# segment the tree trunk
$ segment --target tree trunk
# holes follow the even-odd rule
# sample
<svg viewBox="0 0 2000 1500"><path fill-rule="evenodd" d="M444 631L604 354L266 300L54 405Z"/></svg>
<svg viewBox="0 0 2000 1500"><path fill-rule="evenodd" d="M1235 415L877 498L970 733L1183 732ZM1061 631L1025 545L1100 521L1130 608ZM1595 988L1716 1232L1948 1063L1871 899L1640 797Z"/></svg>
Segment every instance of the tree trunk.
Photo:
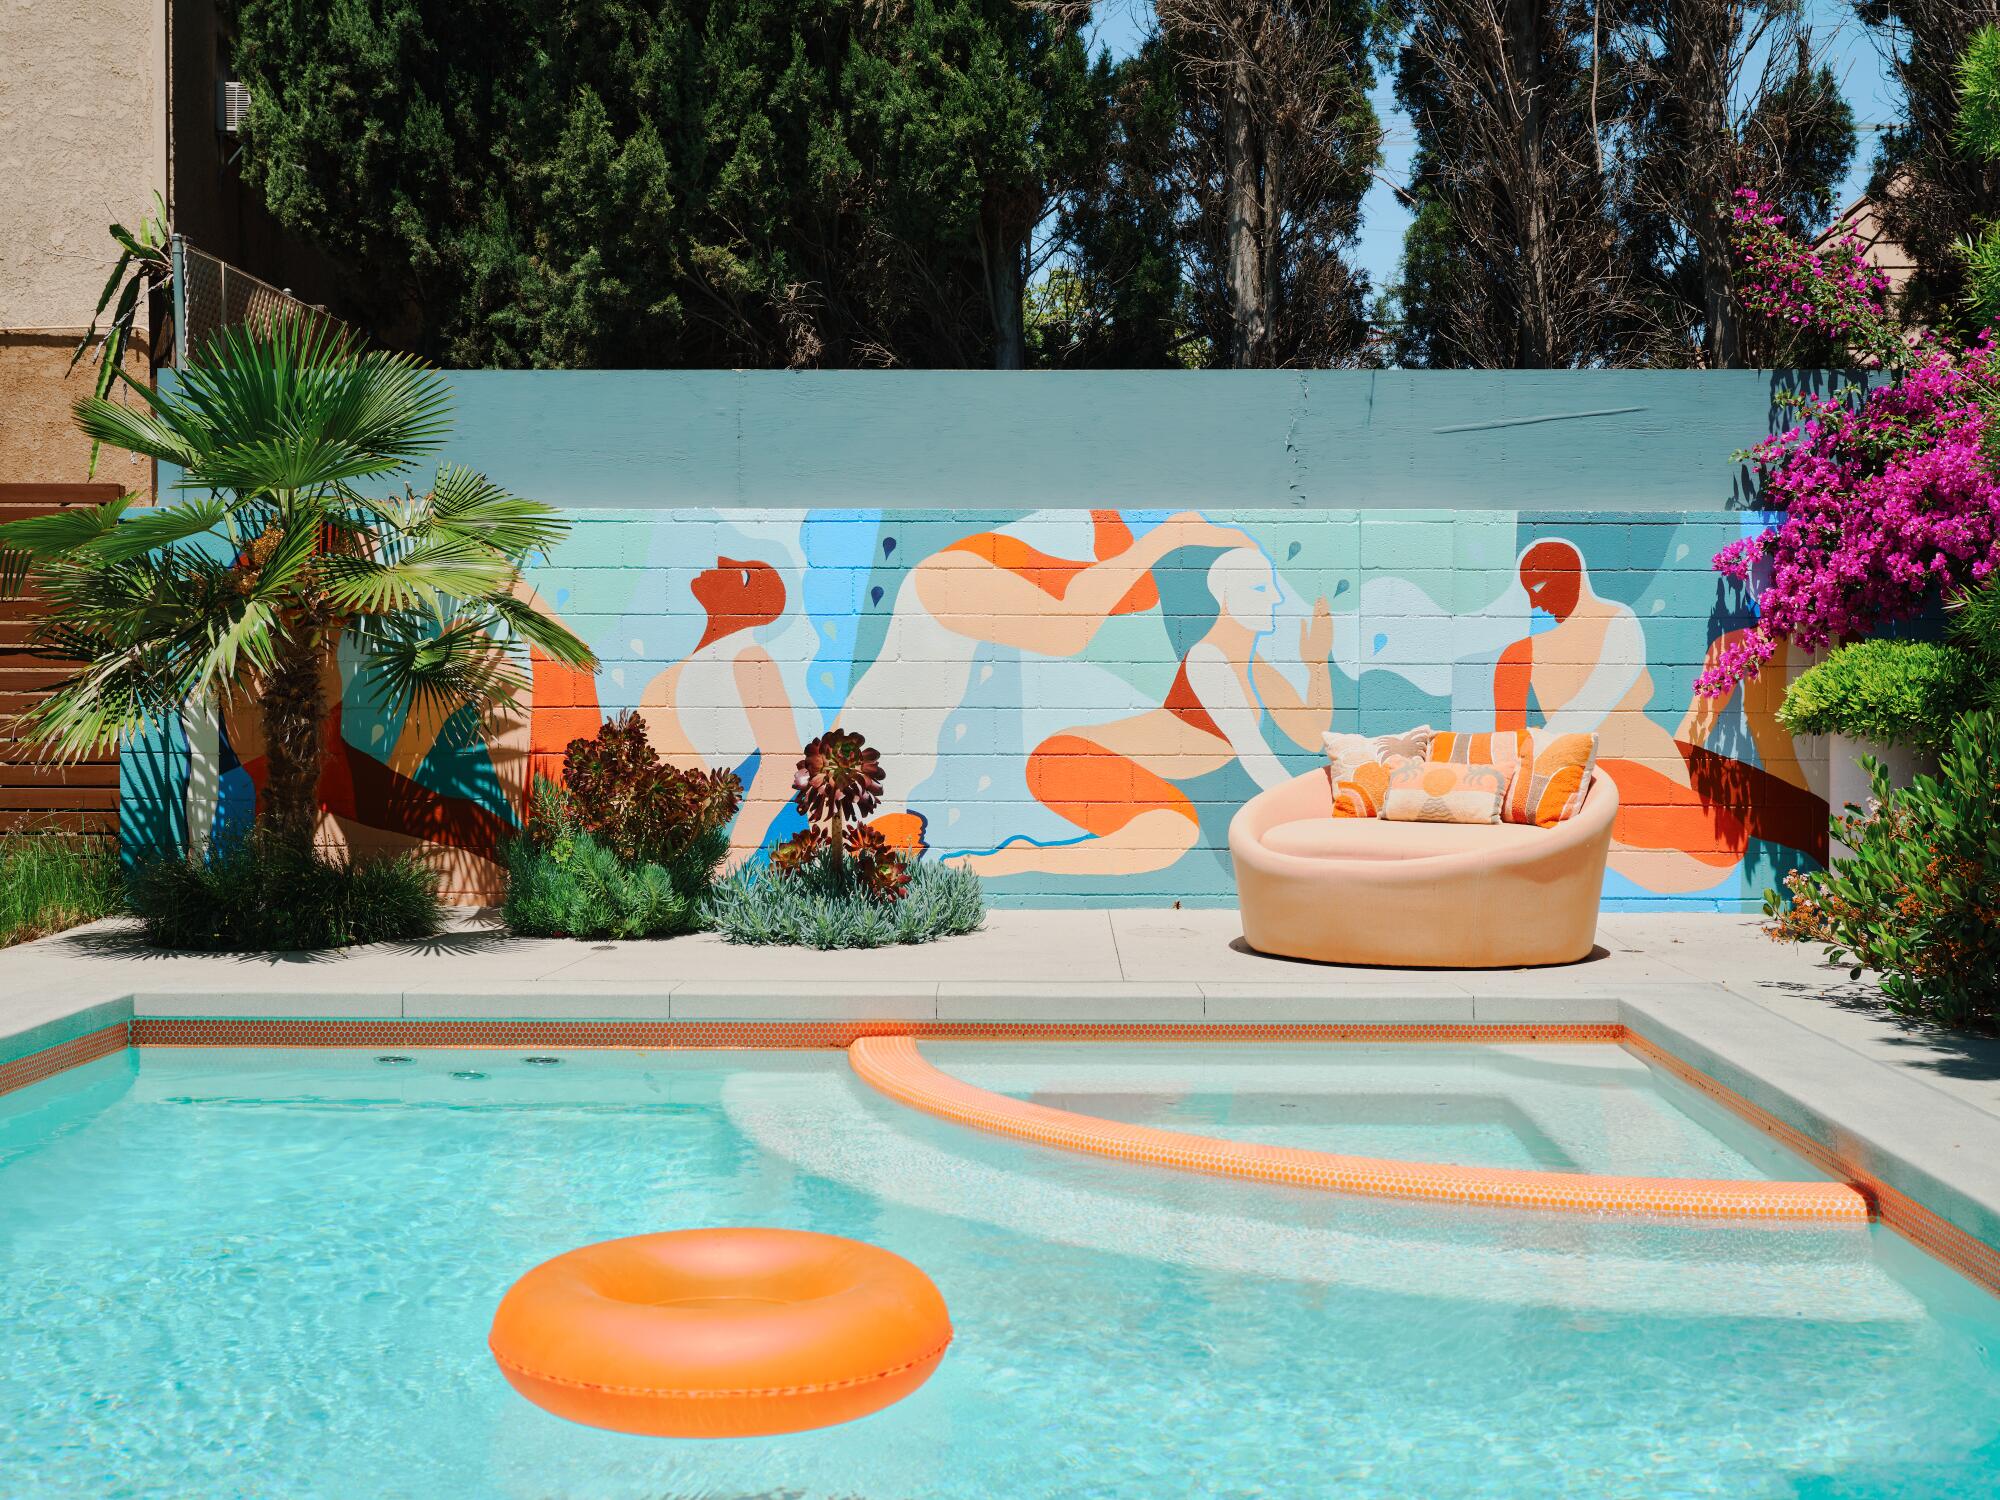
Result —
<svg viewBox="0 0 2000 1500"><path fill-rule="evenodd" d="M1738 322L1732 282L1729 212L1723 200L1736 183L1732 163L1735 141L1729 120L1729 52L1736 13L1725 6L1685 14L1675 32L1679 55L1669 52L1672 69L1684 88L1687 155L1688 228L1698 253L1704 363L1711 368L1731 368L1739 362Z"/></svg>
<svg viewBox="0 0 2000 1500"><path fill-rule="evenodd" d="M1695 207L1696 222L1695 237L1700 258L1701 292L1703 303L1705 364L1710 368L1725 369L1737 367L1741 359L1737 310L1731 271L1731 249L1727 211L1717 202L1701 201Z"/></svg>
<svg viewBox="0 0 2000 1500"><path fill-rule="evenodd" d="M1263 134L1263 181L1262 231L1259 244L1263 277L1263 318L1262 343L1256 362L1259 367L1274 367L1277 362L1278 332L1282 309L1281 278L1283 267L1281 237L1283 210L1281 161L1275 130L1267 128Z"/></svg>
<svg viewBox="0 0 2000 1500"><path fill-rule="evenodd" d="M1554 312L1556 271L1546 195L1551 185L1546 150L1544 85L1539 30L1540 7L1535 0L1508 0L1506 46L1513 59L1509 70L1521 93L1516 106L1516 150L1520 171L1515 197L1516 228L1521 252L1515 290L1518 301L1517 368L1550 368L1558 361Z"/></svg>
<svg viewBox="0 0 2000 1500"><path fill-rule="evenodd" d="M1018 370L1025 368L1025 343L1023 317L1024 282L1022 246L995 215L987 214L980 227L979 238L983 270L994 333L993 369Z"/></svg>
<svg viewBox="0 0 2000 1500"><path fill-rule="evenodd" d="M259 837L274 847L304 855L314 848L317 813L317 786L321 769L323 721L326 709L321 683L327 647L317 632L285 639L275 667L266 680L261 707L268 769L256 823Z"/></svg>
<svg viewBox="0 0 2000 1500"><path fill-rule="evenodd" d="M1232 319L1232 364L1238 368L1254 368L1268 361L1268 319L1259 232L1260 203L1246 65L1237 63L1223 105L1223 143L1225 163L1226 232L1228 245L1227 287Z"/></svg>

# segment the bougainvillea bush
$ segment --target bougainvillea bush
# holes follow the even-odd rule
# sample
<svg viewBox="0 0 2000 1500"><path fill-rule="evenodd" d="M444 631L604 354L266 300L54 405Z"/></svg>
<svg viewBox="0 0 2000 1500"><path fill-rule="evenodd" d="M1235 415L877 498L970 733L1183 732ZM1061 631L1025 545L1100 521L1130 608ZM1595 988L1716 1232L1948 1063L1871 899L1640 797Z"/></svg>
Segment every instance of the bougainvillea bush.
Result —
<svg viewBox="0 0 2000 1500"><path fill-rule="evenodd" d="M1786 640L1807 651L1869 635L1928 613L1946 599L1989 578L2000 564L2000 492L1988 450L2000 445L2000 366L1988 341L1955 353L1933 343L1898 341L1891 334L1880 277L1857 270L1851 253L1784 251L1775 243L1786 238L1751 196L1739 204L1739 248L1745 256L1747 305L1879 351L1901 348L1913 365L1895 381L1858 395L1799 400L1796 425L1750 450L1764 505L1785 515L1776 526L1724 548L1714 559L1719 572L1757 588L1758 620L1724 650L1696 685L1700 692L1721 696L1756 674Z"/></svg>
<svg viewBox="0 0 2000 1500"><path fill-rule="evenodd" d="M1732 207L1734 248L1739 264L1738 295L1746 310L1762 315L1789 331L1834 340L1868 367L1894 361L1904 342L1886 303L1890 285L1886 274L1869 262L1865 246L1853 234L1838 235L1817 249L1803 244L1785 229L1783 215L1750 187L1736 191Z"/></svg>

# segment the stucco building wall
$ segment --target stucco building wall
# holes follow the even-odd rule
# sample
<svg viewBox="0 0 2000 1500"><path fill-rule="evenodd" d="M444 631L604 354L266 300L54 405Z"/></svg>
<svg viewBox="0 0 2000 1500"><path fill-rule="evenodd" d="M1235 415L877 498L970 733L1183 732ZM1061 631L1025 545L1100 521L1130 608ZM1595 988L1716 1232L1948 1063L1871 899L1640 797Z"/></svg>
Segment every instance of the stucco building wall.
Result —
<svg viewBox="0 0 2000 1500"><path fill-rule="evenodd" d="M0 281L0 483L79 483L86 478L89 445L70 425L69 407L89 387L89 369L67 370L76 339L88 327L112 260L109 223L135 224L167 182L165 0L0 0ZM108 455L97 476L143 493L152 491L151 468L121 455ZM142 347L127 361L134 378L150 378L151 363Z"/></svg>

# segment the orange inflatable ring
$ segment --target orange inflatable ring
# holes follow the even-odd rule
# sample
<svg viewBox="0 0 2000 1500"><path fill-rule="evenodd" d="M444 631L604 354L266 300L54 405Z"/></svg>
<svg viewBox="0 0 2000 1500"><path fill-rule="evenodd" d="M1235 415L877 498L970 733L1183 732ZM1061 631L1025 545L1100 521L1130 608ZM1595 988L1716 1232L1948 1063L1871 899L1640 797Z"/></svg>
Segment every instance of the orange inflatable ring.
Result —
<svg viewBox="0 0 2000 1500"><path fill-rule="evenodd" d="M631 1433L687 1437L758 1436L817 1428L868 1415L914 1392L939 1364L953 1333L944 1301L932 1281L908 1260L873 1246L823 1234L777 1229L707 1229L645 1235L605 1242L567 1252L531 1270L510 1288L497 1310L488 1345L505 1376L520 1393L551 1412L577 1422Z"/></svg>

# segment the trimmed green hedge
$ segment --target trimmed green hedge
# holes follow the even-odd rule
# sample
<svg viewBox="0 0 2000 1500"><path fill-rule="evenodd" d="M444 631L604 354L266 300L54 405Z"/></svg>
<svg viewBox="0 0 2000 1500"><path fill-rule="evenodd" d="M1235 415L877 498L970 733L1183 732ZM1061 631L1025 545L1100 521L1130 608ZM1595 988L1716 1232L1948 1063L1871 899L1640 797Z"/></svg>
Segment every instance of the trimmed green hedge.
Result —
<svg viewBox="0 0 2000 1500"><path fill-rule="evenodd" d="M1952 720L1969 706L1975 695L1975 664L1971 655L1955 646L1928 642L1879 639L1842 646L1802 674L1788 689L1777 717L1793 734L1840 734L1856 740L1915 745L1929 750L1949 742Z"/></svg>

